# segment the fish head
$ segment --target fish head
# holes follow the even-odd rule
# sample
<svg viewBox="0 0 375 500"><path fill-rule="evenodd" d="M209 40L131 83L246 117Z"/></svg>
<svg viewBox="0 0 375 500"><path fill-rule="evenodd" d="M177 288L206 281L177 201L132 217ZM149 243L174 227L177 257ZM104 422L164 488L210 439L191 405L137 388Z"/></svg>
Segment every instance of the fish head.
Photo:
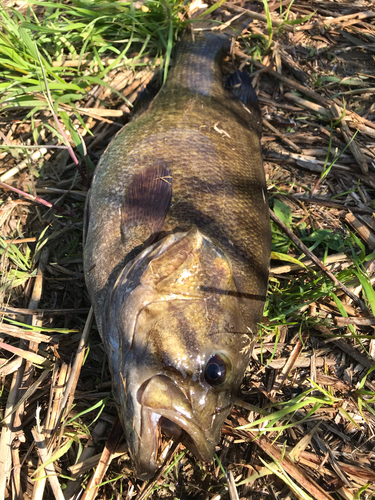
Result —
<svg viewBox="0 0 375 500"><path fill-rule="evenodd" d="M236 288L229 259L212 241L196 229L168 237L141 256L117 283L111 295L111 320L107 325L117 339L117 344L110 362L114 383L114 393L131 455L136 466L138 477L145 479L151 478L160 463L162 434L178 439L200 459L207 462L212 460L216 445L220 438L222 426L233 404L251 354L252 340L242 320Z"/></svg>

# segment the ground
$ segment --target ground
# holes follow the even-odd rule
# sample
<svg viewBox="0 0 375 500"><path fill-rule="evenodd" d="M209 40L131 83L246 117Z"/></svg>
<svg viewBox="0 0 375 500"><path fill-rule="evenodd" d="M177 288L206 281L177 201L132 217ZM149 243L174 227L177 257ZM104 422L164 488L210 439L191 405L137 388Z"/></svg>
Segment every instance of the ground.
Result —
<svg viewBox="0 0 375 500"><path fill-rule="evenodd" d="M130 35L123 20L88 52L79 48L80 21L85 12L76 10L77 25L59 35L59 48L53 34L72 12L61 10L54 16L55 6L7 2L1 12L0 43L0 134L2 141L0 160L1 289L0 357L2 430L0 446L0 494L10 498L62 498L81 497L86 486L105 483L97 489L86 489L84 498L173 498L216 499L222 498L275 499L371 499L375 491L375 383L372 372L375 365L374 222L375 158L374 89L375 67L375 10L372 1L342 2L225 2L212 14L221 21L249 9L254 19L223 64L226 75L238 67L249 72L262 109L263 125L262 145L273 220L273 249L268 300L257 343L237 401L225 425L213 464L202 464L177 443L173 443L159 477L148 483L137 481L119 429L106 358L92 315L83 277L82 254L84 203L95 165L116 132L130 119L130 106L147 83L151 97L163 79L165 46L170 48L185 13L182 6L172 26L172 4L165 2L151 20L165 30L165 45L150 36L150 46L142 53L143 30L154 4L138 1L131 26L138 42L125 64L119 56ZM35 68L37 61L28 33L38 39L46 74ZM104 2L97 18L128 14L125 6L113 13ZM110 38L122 41L113 51L100 49ZM37 466L53 457L44 471ZM75 73L78 59L82 65L82 73ZM24 41L24 56L16 39ZM75 4L89 10L88 3Z"/></svg>

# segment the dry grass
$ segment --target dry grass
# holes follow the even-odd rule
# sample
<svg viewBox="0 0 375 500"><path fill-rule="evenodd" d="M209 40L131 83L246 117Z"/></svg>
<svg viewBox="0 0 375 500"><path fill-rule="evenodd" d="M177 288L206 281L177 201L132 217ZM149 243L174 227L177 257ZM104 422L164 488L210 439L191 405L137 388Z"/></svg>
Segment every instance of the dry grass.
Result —
<svg viewBox="0 0 375 500"><path fill-rule="evenodd" d="M127 121L129 110L123 96L134 102L140 88L153 77L160 53L155 43L136 72L126 66L112 67L105 75L107 87L95 83L73 106L60 101L58 115L67 137L51 132L56 123L47 105L26 118L30 108L17 107L0 110L0 135L4 146L0 155L0 180L3 184L0 212L0 261L1 279L0 370L2 385L2 427L0 445L0 495L9 498L145 498L218 499L222 498L275 499L370 499L375 495L375 384L372 371L375 365L374 308L375 237L374 208L375 111L374 96L375 11L371 3L283 2L281 17L279 1L265 5L238 1L220 6L223 13L237 14L244 7L255 11L249 31L233 50L234 65L249 70L262 107L264 156L271 206L274 213L272 262L269 297L259 339L241 389L241 395L223 429L223 436L213 464L201 464L177 442L168 447L165 465L156 479L146 484L136 480L122 435L110 391L110 377L101 341L97 333L83 279L82 260L82 236L84 201L94 165L115 133ZM80 61L89 77L118 61L104 51L96 68L84 58ZM68 58L52 61L51 67L77 68L79 55L70 50ZM79 145L80 174L69 154L68 145ZM70 84L77 75L61 72L63 81ZM40 91L31 98L48 103L48 96ZM229 57L224 68L228 73L234 69ZM17 3L16 10L25 13L24 2ZM38 6L37 19L43 20L44 10Z"/></svg>

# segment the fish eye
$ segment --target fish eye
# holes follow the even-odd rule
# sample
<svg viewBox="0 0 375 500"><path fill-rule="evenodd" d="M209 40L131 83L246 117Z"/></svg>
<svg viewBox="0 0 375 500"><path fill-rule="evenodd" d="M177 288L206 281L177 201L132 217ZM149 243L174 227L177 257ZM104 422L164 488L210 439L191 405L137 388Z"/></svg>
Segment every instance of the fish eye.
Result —
<svg viewBox="0 0 375 500"><path fill-rule="evenodd" d="M212 355L214 356L210 357L206 365L204 374L206 382L213 387L219 386L225 381L226 377L226 364L224 360L221 356L217 355Z"/></svg>

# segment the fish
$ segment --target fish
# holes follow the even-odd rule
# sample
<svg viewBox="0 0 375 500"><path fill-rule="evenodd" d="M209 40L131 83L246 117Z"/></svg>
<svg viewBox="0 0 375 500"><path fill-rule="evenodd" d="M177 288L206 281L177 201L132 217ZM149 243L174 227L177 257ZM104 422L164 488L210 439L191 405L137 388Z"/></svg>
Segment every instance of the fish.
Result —
<svg viewBox="0 0 375 500"><path fill-rule="evenodd" d="M120 130L102 156L94 174L86 205L84 239L84 273L98 328L107 356L112 379L112 390L137 477L144 480L151 478L161 465L163 453L163 435L178 440L200 460L210 462L220 439L222 427L237 397L238 391L249 363L258 325L261 320L267 293L271 240L271 231L260 140L262 127L260 108L247 73L235 73L224 88L221 67L223 59L230 49L231 35L225 32L205 30L184 34L176 47L173 66L169 71L166 82L149 106Z"/></svg>

